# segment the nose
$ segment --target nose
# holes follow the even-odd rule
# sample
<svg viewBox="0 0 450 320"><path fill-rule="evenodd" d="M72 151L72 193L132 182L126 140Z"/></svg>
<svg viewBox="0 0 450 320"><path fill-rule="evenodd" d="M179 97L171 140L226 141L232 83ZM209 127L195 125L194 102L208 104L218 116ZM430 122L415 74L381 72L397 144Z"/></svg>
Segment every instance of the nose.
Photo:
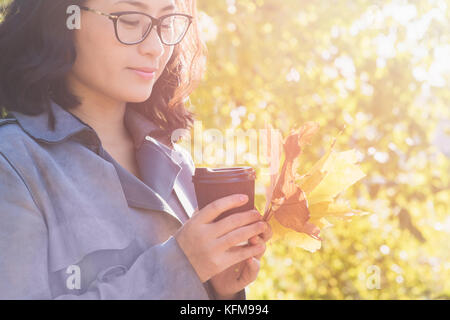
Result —
<svg viewBox="0 0 450 320"><path fill-rule="evenodd" d="M155 25L147 36L145 40L138 45L138 49L142 55L151 55L155 57L159 57L163 55L164 51L164 45L158 35L156 26Z"/></svg>

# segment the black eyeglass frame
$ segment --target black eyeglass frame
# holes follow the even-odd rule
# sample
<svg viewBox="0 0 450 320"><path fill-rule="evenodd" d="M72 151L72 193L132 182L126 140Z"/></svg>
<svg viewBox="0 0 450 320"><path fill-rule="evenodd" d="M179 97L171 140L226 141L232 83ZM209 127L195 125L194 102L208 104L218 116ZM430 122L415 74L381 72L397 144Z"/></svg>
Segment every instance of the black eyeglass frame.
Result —
<svg viewBox="0 0 450 320"><path fill-rule="evenodd" d="M173 46L178 44L182 41L186 34L189 28L193 21L193 17L191 15L180 13L174 13L165 15L158 18L153 17L145 13L137 11L127 11L113 12L109 14L84 6L80 6L81 9L95 13L101 15L108 17L113 23L116 37L119 42L125 45L135 45L140 43L144 41L148 36L152 30L155 25L157 26L157 31L159 38L163 44L169 46ZM120 16L127 14L138 14L146 16L150 18L152 22L151 26L146 32L142 39L136 42L131 43L123 42L118 35L118 31L117 22ZM171 16L183 16L188 18L189 22L183 35L178 42L172 44L168 44L163 41L161 34L161 26L163 19Z"/></svg>

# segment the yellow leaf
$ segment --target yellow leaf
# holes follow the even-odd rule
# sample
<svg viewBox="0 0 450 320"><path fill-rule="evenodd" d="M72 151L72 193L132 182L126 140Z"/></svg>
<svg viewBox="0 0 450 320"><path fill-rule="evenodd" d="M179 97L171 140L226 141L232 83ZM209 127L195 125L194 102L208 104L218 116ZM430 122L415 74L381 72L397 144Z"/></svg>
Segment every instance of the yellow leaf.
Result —
<svg viewBox="0 0 450 320"><path fill-rule="evenodd" d="M309 207L311 219L316 219L328 216L331 216L343 218L350 217L356 215L358 212L352 209L348 201L343 200L338 202L321 202L313 204Z"/></svg>
<svg viewBox="0 0 450 320"><path fill-rule="evenodd" d="M271 199L264 216L265 220L271 223L275 240L282 238L292 246L300 247L313 252L321 247L320 230L332 226L328 218L336 218L347 219L361 212L352 209L348 201L342 200L336 200L337 195L365 176L357 164L358 156L355 150L340 152L333 150L337 139L334 139L328 151L312 167L308 172L300 177L297 173L298 159L304 146L308 144L318 129L318 125L314 123L308 123L299 130L292 130L284 143L285 159L273 191ZM276 218L271 220L272 215Z"/></svg>
<svg viewBox="0 0 450 320"><path fill-rule="evenodd" d="M329 227L333 226L328 220L322 217L322 218L315 219L311 219L311 223L312 223L317 226L320 230L322 230Z"/></svg>
<svg viewBox="0 0 450 320"><path fill-rule="evenodd" d="M309 194L323 179L327 173L323 168L329 157L334 149L335 144L337 139L334 139L328 151L323 155L321 159L317 161L309 171L304 175L300 179L299 184L301 189L307 194Z"/></svg>
<svg viewBox="0 0 450 320"><path fill-rule="evenodd" d="M307 194L308 202L311 205L321 202L332 202L337 195L364 177L365 175L356 163L357 159L357 155L355 149L339 153L332 151L328 158L323 165L322 170L328 172L314 190Z"/></svg>
<svg viewBox="0 0 450 320"><path fill-rule="evenodd" d="M282 226L275 218L269 221L273 232L273 235L271 241L275 242L278 241L282 241L286 243L291 247L301 248L310 252L315 252L321 248L321 241L316 239L312 238L306 234L293 231Z"/></svg>

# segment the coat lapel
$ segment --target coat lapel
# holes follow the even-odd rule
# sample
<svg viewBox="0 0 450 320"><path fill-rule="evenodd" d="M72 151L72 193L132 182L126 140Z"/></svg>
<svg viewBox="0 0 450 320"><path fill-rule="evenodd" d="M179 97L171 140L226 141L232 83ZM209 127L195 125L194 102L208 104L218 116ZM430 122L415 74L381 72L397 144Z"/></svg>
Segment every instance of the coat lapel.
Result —
<svg viewBox="0 0 450 320"><path fill-rule="evenodd" d="M192 174L190 168L184 166L182 162L175 161L181 157L173 157L173 152L180 152L170 148L149 135L153 131L157 129L156 125L138 112L132 108L128 106L125 115L125 122L126 126L133 138L136 150L136 158L142 178L144 183L157 193L167 202L173 190L178 199L188 216L191 217L197 207L195 195L185 189L191 183Z"/></svg>

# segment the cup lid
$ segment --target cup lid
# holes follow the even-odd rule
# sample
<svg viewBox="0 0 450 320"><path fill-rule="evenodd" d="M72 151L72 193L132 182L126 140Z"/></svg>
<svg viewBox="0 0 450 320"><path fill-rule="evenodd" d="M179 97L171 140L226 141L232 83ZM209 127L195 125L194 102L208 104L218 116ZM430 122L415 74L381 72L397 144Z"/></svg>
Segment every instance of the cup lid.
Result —
<svg viewBox="0 0 450 320"><path fill-rule="evenodd" d="M244 181L253 180L256 178L255 171L252 167L248 166L242 167L236 167L216 168L198 167L195 169L195 173L192 178L192 181L196 182L209 183L223 183Z"/></svg>

